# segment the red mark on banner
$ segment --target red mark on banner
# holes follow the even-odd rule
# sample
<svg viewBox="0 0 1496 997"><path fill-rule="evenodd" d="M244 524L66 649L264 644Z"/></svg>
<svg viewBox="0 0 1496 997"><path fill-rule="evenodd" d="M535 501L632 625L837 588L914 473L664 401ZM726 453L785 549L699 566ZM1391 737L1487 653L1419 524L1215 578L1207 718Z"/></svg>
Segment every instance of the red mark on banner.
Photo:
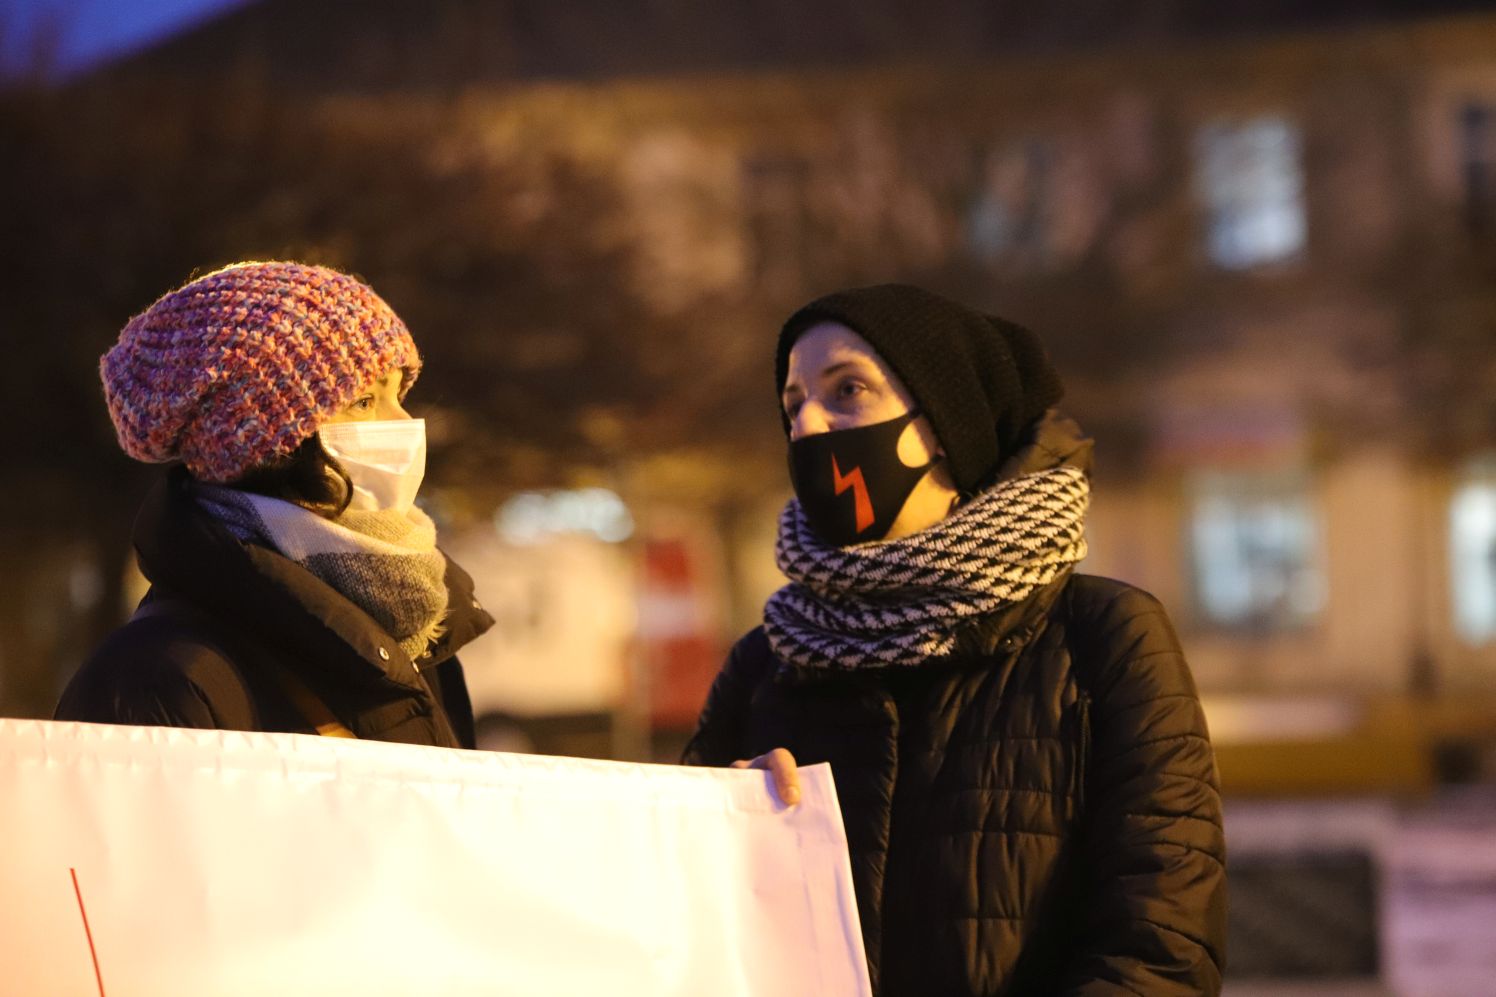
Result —
<svg viewBox="0 0 1496 997"><path fill-rule="evenodd" d="M860 467L854 467L849 474L842 476L834 454L832 458L835 494L840 496L848 487L853 488L856 520L856 532L861 532L873 524L875 518L867 488Z"/></svg>
<svg viewBox="0 0 1496 997"><path fill-rule="evenodd" d="M75 868L70 868L71 875L91 954L100 996L105 997L105 992L96 952L76 872Z"/></svg>

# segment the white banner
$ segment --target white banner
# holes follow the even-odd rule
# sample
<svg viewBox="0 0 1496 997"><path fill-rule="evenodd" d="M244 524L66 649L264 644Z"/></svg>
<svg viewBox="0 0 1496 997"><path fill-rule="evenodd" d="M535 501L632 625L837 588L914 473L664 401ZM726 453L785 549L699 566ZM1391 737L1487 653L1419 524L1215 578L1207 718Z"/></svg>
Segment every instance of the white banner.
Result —
<svg viewBox="0 0 1496 997"><path fill-rule="evenodd" d="M142 997L296 994L465 995L857 995L870 993L840 814L828 766L802 768L803 803L788 810L775 803L765 773L458 751L308 736L0 720L0 993L7 995Z"/></svg>

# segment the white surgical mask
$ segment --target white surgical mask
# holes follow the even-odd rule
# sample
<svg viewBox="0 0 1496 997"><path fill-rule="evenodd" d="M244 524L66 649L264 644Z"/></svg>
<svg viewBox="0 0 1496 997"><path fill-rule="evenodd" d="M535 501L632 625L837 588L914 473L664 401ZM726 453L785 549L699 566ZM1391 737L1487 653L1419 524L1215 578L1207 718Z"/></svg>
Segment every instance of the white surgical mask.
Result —
<svg viewBox="0 0 1496 997"><path fill-rule="evenodd" d="M347 472L353 484L354 493L349 508L376 511L391 509L405 513L411 508L424 476L426 453L425 423L423 419L401 419L382 421L357 421L326 424L319 431L323 446Z"/></svg>

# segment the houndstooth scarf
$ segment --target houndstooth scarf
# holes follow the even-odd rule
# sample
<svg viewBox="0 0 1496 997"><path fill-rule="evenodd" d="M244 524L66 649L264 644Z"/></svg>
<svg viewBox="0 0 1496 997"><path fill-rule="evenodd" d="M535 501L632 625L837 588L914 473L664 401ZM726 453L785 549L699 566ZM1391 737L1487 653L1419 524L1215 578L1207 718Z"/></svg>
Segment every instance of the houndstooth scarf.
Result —
<svg viewBox="0 0 1496 997"><path fill-rule="evenodd" d="M336 520L329 520L291 502L220 486L199 485L196 490L198 503L241 541L268 547L297 562L366 612L413 659L420 657L440 635L449 597L444 583L446 558L436 547L435 526L426 514L413 506L408 512L347 510Z"/></svg>
<svg viewBox="0 0 1496 997"><path fill-rule="evenodd" d="M952 653L959 625L1021 600L1085 556L1084 520L1089 501L1089 480L1079 468L1064 466L1002 481L932 526L904 538L843 547L827 545L812 532L797 500L791 499L781 516L776 555L780 569L792 580L765 604L764 627L772 649L781 662L817 668L911 666Z"/></svg>

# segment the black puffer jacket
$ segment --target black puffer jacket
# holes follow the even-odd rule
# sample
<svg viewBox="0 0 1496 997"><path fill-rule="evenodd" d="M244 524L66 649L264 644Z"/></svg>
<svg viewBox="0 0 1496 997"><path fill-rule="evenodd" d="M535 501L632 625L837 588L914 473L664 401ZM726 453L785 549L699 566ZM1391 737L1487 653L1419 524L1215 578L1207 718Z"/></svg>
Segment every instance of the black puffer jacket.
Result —
<svg viewBox="0 0 1496 997"><path fill-rule="evenodd" d="M1225 928L1224 848L1217 778L1200 703L1177 640L1160 604L1142 591L1109 579L1069 575L968 631L952 661L913 669L813 675L780 666L760 628L738 642L713 687L685 760L716 766L786 746L801 764L830 762L847 830L869 964L881 997L919 997L1080 994L1201 995L1220 991Z"/></svg>
<svg viewBox="0 0 1496 997"><path fill-rule="evenodd" d="M58 720L309 733L315 729L291 693L299 682L359 738L454 747L473 746L473 717L457 650L494 623L474 597L470 578L448 561L449 610L444 637L418 665L362 610L298 564L273 551L240 543L195 503L190 477L175 470L149 496L136 521L135 540L141 568L153 585L145 603L154 608L133 618L105 640L69 683L55 714Z"/></svg>

